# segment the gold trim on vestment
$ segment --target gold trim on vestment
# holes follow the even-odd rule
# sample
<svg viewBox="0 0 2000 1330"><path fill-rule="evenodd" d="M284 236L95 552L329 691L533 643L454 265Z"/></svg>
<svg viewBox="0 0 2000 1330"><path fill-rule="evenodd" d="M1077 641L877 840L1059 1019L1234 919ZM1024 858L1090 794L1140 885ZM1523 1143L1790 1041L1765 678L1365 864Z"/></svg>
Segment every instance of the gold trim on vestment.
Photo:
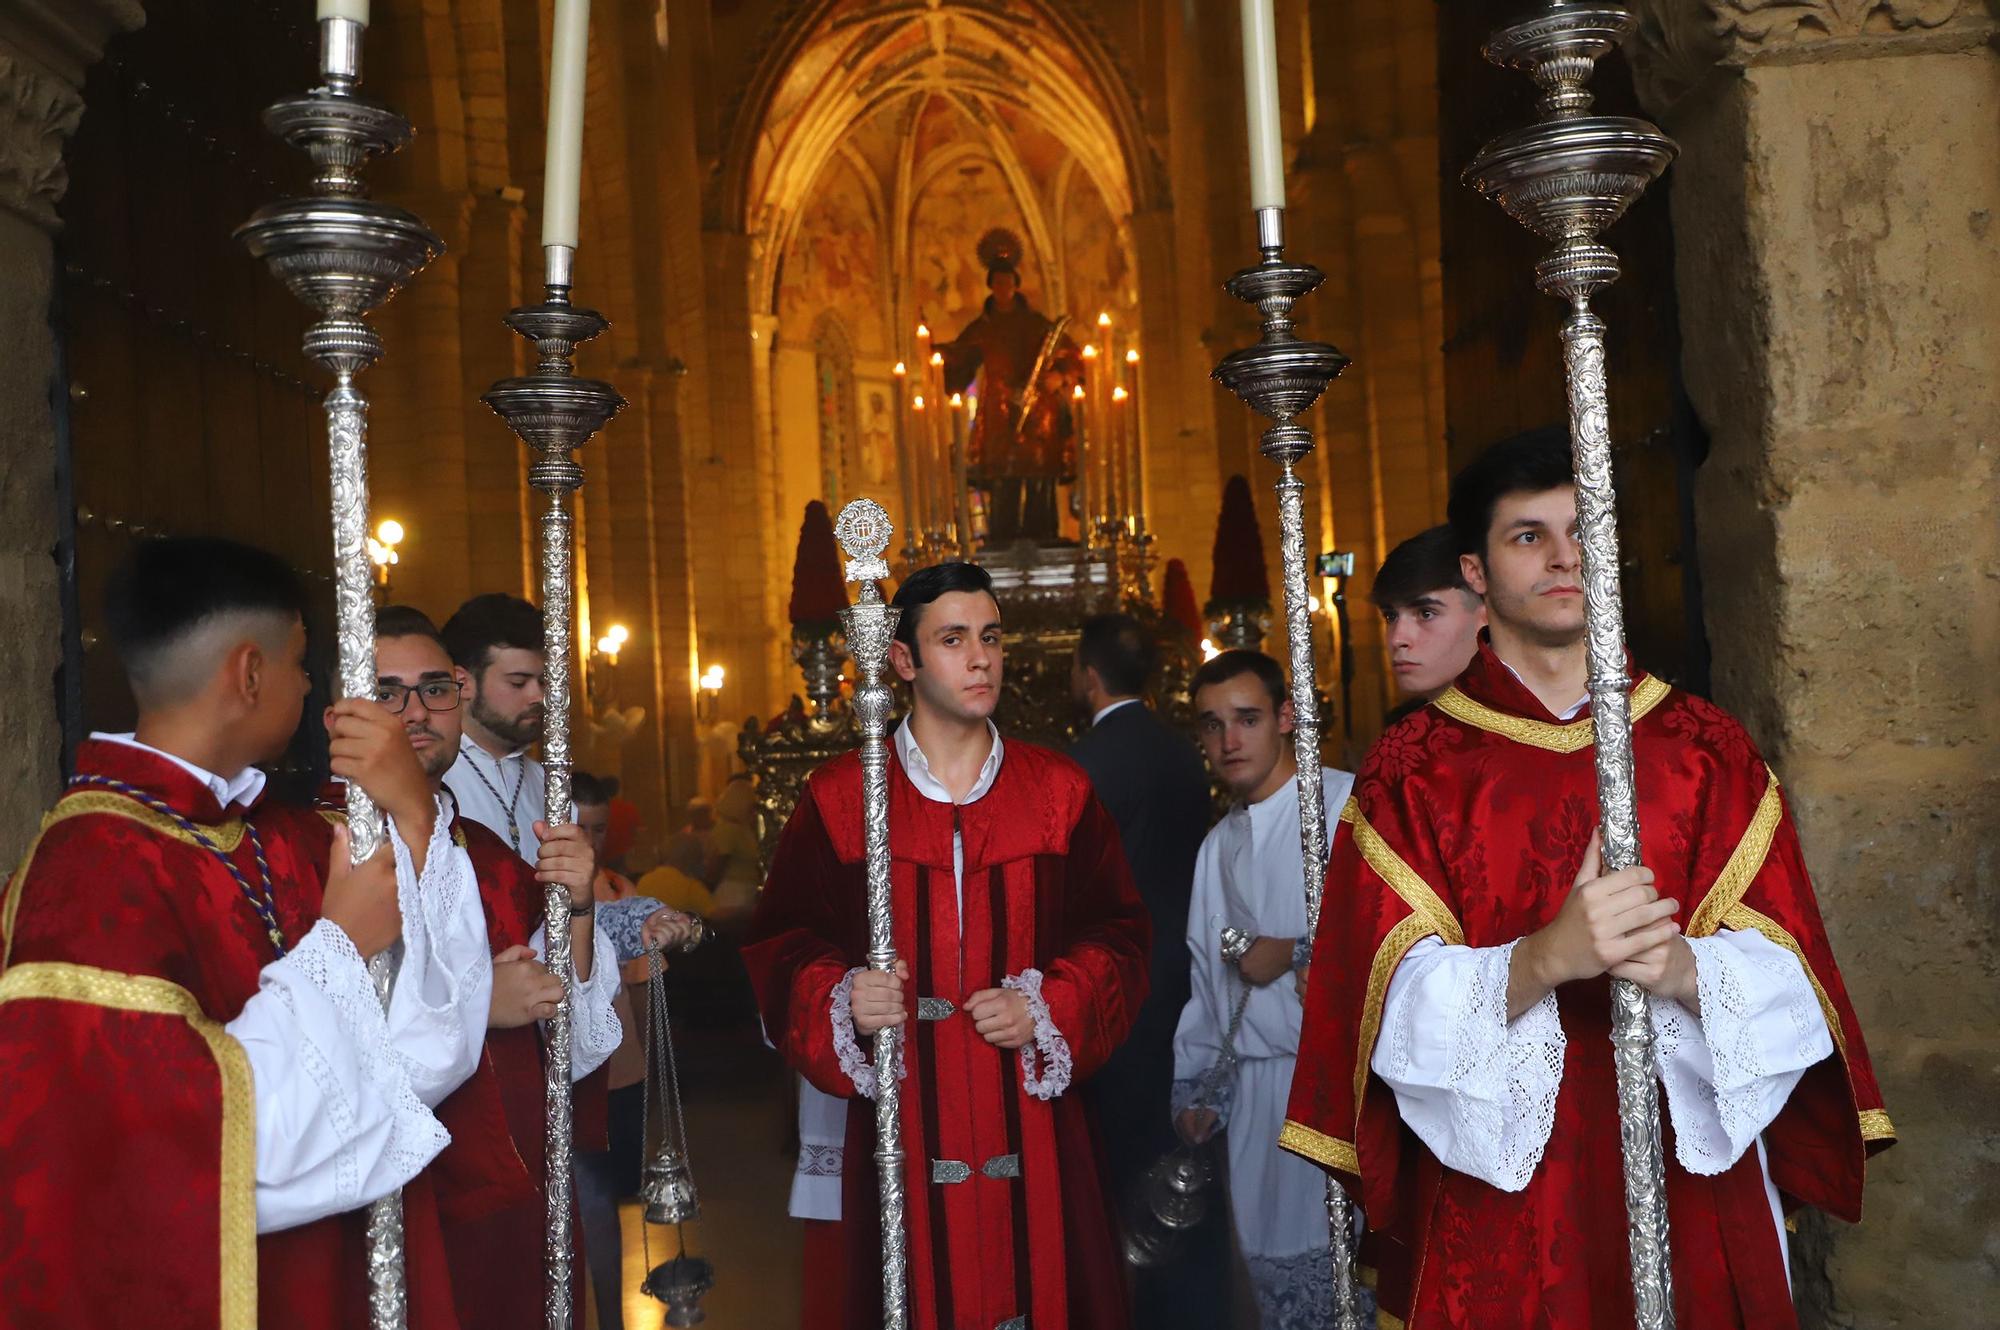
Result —
<svg viewBox="0 0 2000 1330"><path fill-rule="evenodd" d="M1359 1178L1358 1156L1353 1144L1329 1136L1294 1120L1287 1119L1282 1126L1278 1142L1280 1147L1327 1167L1335 1168Z"/></svg>
<svg viewBox="0 0 2000 1330"><path fill-rule="evenodd" d="M1893 1123L1886 1111L1878 1109L1860 1110L1858 1114L1861 1135L1865 1141L1897 1139L1897 1133Z"/></svg>
<svg viewBox="0 0 2000 1330"><path fill-rule="evenodd" d="M1420 915L1412 914L1392 928L1378 948L1372 963L1360 1023L1353 1086L1357 1132L1373 1048L1377 1038L1387 990L1394 972L1412 946L1424 937L1435 935L1436 929Z"/></svg>
<svg viewBox="0 0 2000 1330"><path fill-rule="evenodd" d="M219 1023L207 1017L192 994L170 981L70 963L33 961L0 974L0 1004L18 1000L55 1000L125 1011L182 1017L208 1046L218 1071L222 1117L219 1156L219 1330L257 1330L257 1237L255 1213L254 1083L246 1051Z"/></svg>
<svg viewBox="0 0 2000 1330"><path fill-rule="evenodd" d="M1828 995L1796 939L1778 922L1750 907L1739 903L1724 914L1720 922L1721 927L1735 931L1755 930L1763 934L1767 939L1791 952L1799 961L1817 997L1830 1032L1845 1063L1847 1056L1844 1028Z"/></svg>
<svg viewBox="0 0 2000 1330"><path fill-rule="evenodd" d="M0 970L4 970L11 959L15 922L30 867L46 833L58 823L86 814L103 814L127 818L160 834L197 848L204 848L181 825L125 795L113 791L91 789L67 793L45 815L34 841L7 885L4 903L0 903ZM242 819L232 819L203 828L211 840L223 853L233 853L241 843L246 829Z"/></svg>
<svg viewBox="0 0 2000 1330"><path fill-rule="evenodd" d="M1376 1316L1378 1330L1406 1330L1405 1321L1378 1307Z"/></svg>
<svg viewBox="0 0 2000 1330"><path fill-rule="evenodd" d="M1350 798L1342 809L1339 821L1349 824L1358 850L1369 867L1375 871L1417 915L1421 916L1450 945L1464 945L1463 929L1434 889L1416 873L1367 821L1355 799Z"/></svg>
<svg viewBox="0 0 2000 1330"><path fill-rule="evenodd" d="M1691 938L1709 937L1718 930L1724 917L1739 904L1766 860L1776 832L1782 820L1783 807L1778 778L1770 772L1766 789L1749 824L1723 868L1691 916L1685 935Z"/></svg>
<svg viewBox="0 0 2000 1330"><path fill-rule="evenodd" d="M1594 720L1588 717L1567 723L1552 723L1518 716L1481 704L1452 686L1430 704L1447 715L1466 724L1530 746L1562 754L1574 753L1592 747L1595 740ZM1672 686L1651 675L1644 675L1631 690L1630 698L1630 719L1635 724L1669 695Z"/></svg>

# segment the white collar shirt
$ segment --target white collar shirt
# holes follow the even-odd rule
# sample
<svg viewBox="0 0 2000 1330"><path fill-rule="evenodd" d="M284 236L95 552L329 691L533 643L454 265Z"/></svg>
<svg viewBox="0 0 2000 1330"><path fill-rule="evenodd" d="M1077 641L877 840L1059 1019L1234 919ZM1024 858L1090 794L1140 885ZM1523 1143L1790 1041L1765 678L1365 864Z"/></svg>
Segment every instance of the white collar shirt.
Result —
<svg viewBox="0 0 2000 1330"><path fill-rule="evenodd" d="M951 804L968 804L977 802L988 793L997 779L1004 757L1004 744L996 726L989 719L988 726L992 747L964 800L956 800L935 774L913 735L907 716L894 732L897 755L905 773L919 794L930 801ZM953 847L954 885L959 907L961 933L963 922L963 837L954 818Z"/></svg>
<svg viewBox="0 0 2000 1330"><path fill-rule="evenodd" d="M212 793L220 806L226 810L235 804L250 805L261 795L267 780L266 774L256 766L248 767L232 778L226 779L176 755L156 748L137 740L134 733L93 732L90 737L96 741L117 744L151 754L171 763L191 775Z"/></svg>
<svg viewBox="0 0 2000 1330"><path fill-rule="evenodd" d="M1097 711L1092 718L1092 728L1102 723L1109 715L1123 707L1140 704L1140 698L1132 697L1117 700Z"/></svg>
<svg viewBox="0 0 2000 1330"><path fill-rule="evenodd" d="M1561 722L1568 722L1577 718L1591 700L1587 691L1582 697L1561 713L1557 714L1556 719ZM1502 659L1502 663L1514 677L1526 687L1528 686L1518 670Z"/></svg>
<svg viewBox="0 0 2000 1330"><path fill-rule="evenodd" d="M459 758L444 775L444 782L453 797L460 815L483 825L509 843L526 863L537 863L540 843L533 831L534 823L546 818L546 795L543 766L521 750L498 758L480 747L472 738L461 735Z"/></svg>

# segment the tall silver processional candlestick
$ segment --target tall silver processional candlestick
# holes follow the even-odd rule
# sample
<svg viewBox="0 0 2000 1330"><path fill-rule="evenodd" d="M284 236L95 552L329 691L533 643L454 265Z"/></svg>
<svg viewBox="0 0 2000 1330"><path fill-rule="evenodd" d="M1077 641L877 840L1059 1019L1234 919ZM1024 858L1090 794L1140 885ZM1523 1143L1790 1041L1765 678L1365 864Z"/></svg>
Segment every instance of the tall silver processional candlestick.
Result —
<svg viewBox="0 0 2000 1330"><path fill-rule="evenodd" d="M846 579L861 583L855 602L841 612L842 627L860 676L852 707L861 733L866 901L869 930L868 966L872 971L893 972L897 963L892 924L888 811L888 736L894 698L882 675L900 611L884 603L876 583L891 573L881 554L889 547L892 529L887 513L872 500L857 499L844 507L836 523L836 536L847 558ZM908 1317L907 1247L903 1161L899 1116L900 1028L891 1025L874 1034L875 1098L882 1240L884 1330L905 1330Z"/></svg>
<svg viewBox="0 0 2000 1330"><path fill-rule="evenodd" d="M442 241L411 212L367 199L360 172L368 158L400 150L413 135L405 118L359 95L363 23L335 16L320 21L321 86L270 105L263 116L268 130L309 155L315 167L311 195L268 204L237 230L236 238L320 317L304 335L304 353L334 375L334 386L324 401L328 427L340 696L372 699L377 695L372 563L368 555L367 405L354 380L383 354L381 339L364 320L443 250ZM401 1192L371 1204L365 1226L370 1321L376 1330L401 1330L408 1323ZM358 863L381 847L385 831L381 812L358 785L349 783L346 793L351 856ZM400 945L371 959L368 970L386 1006L400 956Z"/></svg>
<svg viewBox="0 0 2000 1330"><path fill-rule="evenodd" d="M1325 820L1304 511L1304 485L1294 467L1315 448L1312 430L1296 422L1349 362L1346 356L1331 344L1299 340L1290 317L1291 305L1325 280L1317 268L1284 260L1284 210L1271 206L1256 210L1261 261L1235 274L1225 285L1232 295L1255 306L1264 317L1260 342L1227 355L1213 376L1274 424L1262 435L1261 452L1281 467L1277 485L1300 813L1303 885L1308 907L1308 936L1317 934L1330 833ZM1329 1176L1326 1195L1338 1330L1359 1330L1361 1315L1353 1277L1353 1230L1348 1200L1339 1183Z"/></svg>
<svg viewBox="0 0 2000 1330"><path fill-rule="evenodd" d="M1532 14L1493 33L1484 51L1490 62L1528 72L1540 89L1539 122L1493 139L1464 171L1465 180L1555 247L1535 268L1538 289L1571 303L1562 333L1583 562L1589 669L1604 864L1613 872L1639 863L1631 724L1604 362L1604 323L1590 308L1590 298L1620 275L1616 255L1596 240L1667 166L1676 150L1672 141L1643 119L1589 115L1593 98L1584 85L1599 58L1612 51L1634 26L1633 14L1622 4L1548 0ZM1644 1330L1668 1330L1674 1323L1666 1194L1651 1029L1645 992L1631 981L1612 981L1612 1019L1637 1326Z"/></svg>
<svg viewBox="0 0 2000 1330"><path fill-rule="evenodd" d="M534 344L540 361L529 375L498 380L482 398L535 453L527 478L547 499L539 520L539 563L546 671L543 746L547 823L557 827L571 821L569 733L574 635L574 523L570 495L583 484L584 470L572 455L626 403L609 383L576 377L570 363L576 347L606 331L609 322L597 311L575 307L569 300L574 252L570 246L549 245L545 301L511 310L505 323ZM547 1234L545 1253L548 1327L565 1330L572 1325L572 1161L571 1015L575 984L567 890L552 882L545 893L546 964L563 982L566 996L547 1025L546 1092Z"/></svg>

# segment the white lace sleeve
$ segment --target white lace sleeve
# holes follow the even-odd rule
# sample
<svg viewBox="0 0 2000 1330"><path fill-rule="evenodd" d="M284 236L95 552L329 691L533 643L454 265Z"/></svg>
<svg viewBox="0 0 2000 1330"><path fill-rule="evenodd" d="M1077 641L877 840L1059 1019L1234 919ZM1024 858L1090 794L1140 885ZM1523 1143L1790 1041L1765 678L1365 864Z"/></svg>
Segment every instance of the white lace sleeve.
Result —
<svg viewBox="0 0 2000 1330"><path fill-rule="evenodd" d="M1691 1173L1713 1176L1733 1166L1777 1115L1807 1068L1832 1054L1834 1046L1819 1001L1798 958L1753 930L1688 940L1695 960L1701 1014L1698 1018L1675 1000L1653 997L1648 1000L1655 1034L1655 1059L1674 1129L1676 1158Z"/></svg>
<svg viewBox="0 0 2000 1330"><path fill-rule="evenodd" d="M830 1009L833 1045L841 1068L860 1095L873 1100L876 1095L876 1068L869 1062L869 1054L862 1049L852 1016L852 992L855 978L864 971L862 967L848 971L832 990ZM907 1078L907 1065L903 1059L903 1042L897 1041L897 1078L899 1082Z"/></svg>
<svg viewBox="0 0 2000 1330"><path fill-rule="evenodd" d="M1038 969L1028 969L1017 975L1003 978L1002 988L1020 993L1026 999L1033 1025L1033 1041L1019 1050L1024 1088L1031 1096L1050 1101L1068 1088L1073 1074L1072 1052L1065 1038L1055 1026L1041 990L1043 975Z"/></svg>
<svg viewBox="0 0 2000 1330"><path fill-rule="evenodd" d="M389 1040L409 1068L412 1086L426 1105L437 1106L472 1073L483 1051L492 985L491 952L476 880L468 855L450 840L450 812L440 802L420 879L414 870L412 856L391 820L389 840L395 855L399 902L403 920L403 954L393 989L387 1023Z"/></svg>
<svg viewBox="0 0 2000 1330"><path fill-rule="evenodd" d="M1567 1044L1553 992L1510 1024L1507 1018L1507 987L1513 944L1491 948L1449 946L1432 936L1411 947L1393 974L1385 1000L1380 1037L1369 1065L1394 1091L1401 1116L1443 1164L1508 1192L1522 1191L1538 1166L1551 1132Z"/></svg>
<svg viewBox="0 0 2000 1330"><path fill-rule="evenodd" d="M323 919L283 958L264 968L258 990L226 1029L246 1050L255 1086L255 1203L258 1232L272 1232L358 1208L395 1190L415 1176L448 1143L448 1135L414 1091L409 1064L392 1051L381 1005L358 952L344 931Z"/></svg>
<svg viewBox="0 0 2000 1330"><path fill-rule="evenodd" d="M571 1016L571 1082L582 1080L609 1059L622 1042L623 1028L613 1005L621 986L616 943L603 929L593 927L592 976L573 985ZM546 929L537 928L529 943L538 959L546 959Z"/></svg>

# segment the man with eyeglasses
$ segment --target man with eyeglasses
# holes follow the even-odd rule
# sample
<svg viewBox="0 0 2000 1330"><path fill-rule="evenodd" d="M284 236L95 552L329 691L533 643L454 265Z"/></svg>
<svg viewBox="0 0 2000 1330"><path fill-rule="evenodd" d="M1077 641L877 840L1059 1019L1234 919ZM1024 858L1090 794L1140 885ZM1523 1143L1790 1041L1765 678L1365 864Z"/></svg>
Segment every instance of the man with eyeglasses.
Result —
<svg viewBox="0 0 2000 1330"><path fill-rule="evenodd" d="M511 844L456 809L450 832L471 858L487 921L495 977L486 1051L479 1073L439 1108L439 1117L454 1138L433 1167L458 1320L482 1327L539 1327L543 1317L544 1076L538 1022L552 1017L563 997L563 984L541 964L544 883L558 882L569 892L576 985L573 1012L572 1080L582 1081L606 1061L622 1040L622 1026L612 1006L619 989L619 962L641 952L641 927L647 944L674 947L695 935L699 923L638 897L606 906L600 929L594 899L596 858L584 827L534 822L527 830L539 840L537 868L529 869ZM467 671L454 664L436 627L410 606L389 606L376 613L377 700L399 717L420 765L439 791L459 754ZM579 1136L602 1135L603 1093L577 1088Z"/></svg>

